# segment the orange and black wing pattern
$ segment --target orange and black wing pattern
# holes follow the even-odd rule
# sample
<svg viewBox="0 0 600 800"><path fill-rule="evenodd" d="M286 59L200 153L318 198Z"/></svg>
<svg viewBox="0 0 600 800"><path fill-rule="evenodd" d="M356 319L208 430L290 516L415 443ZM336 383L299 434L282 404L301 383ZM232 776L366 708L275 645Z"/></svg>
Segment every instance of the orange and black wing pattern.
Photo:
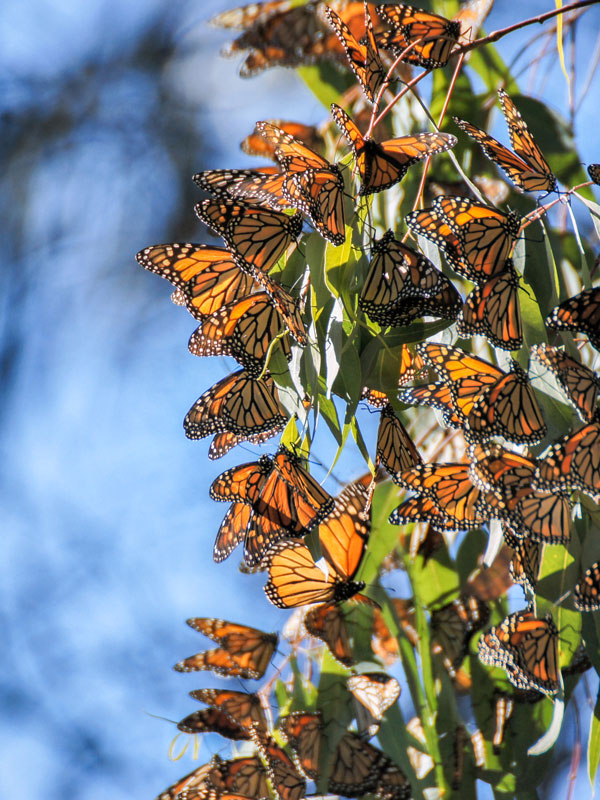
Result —
<svg viewBox="0 0 600 800"><path fill-rule="evenodd" d="M286 132L267 122L258 122L255 129L274 149L275 157L284 171L286 178L283 184L282 191L289 204L307 216L317 231L325 238L337 246L345 241L345 226L343 200L344 182L339 168Z"/></svg>
<svg viewBox="0 0 600 800"><path fill-rule="evenodd" d="M504 669L510 681L519 689L534 689L545 694L552 695L557 693L560 683L558 663L558 632L551 616L541 619L536 618L531 610L512 613L499 625L492 627L479 641L479 658L483 663Z"/></svg>
<svg viewBox="0 0 600 800"><path fill-rule="evenodd" d="M174 243L151 246L139 252L136 257L141 266L169 281L181 295L184 303L192 315L199 320L218 311L221 307L250 292L254 284L252 277L242 271L235 262L231 253L223 248L214 248L206 245L187 243Z"/></svg>
<svg viewBox="0 0 600 800"><path fill-rule="evenodd" d="M457 320L457 331L460 336L482 335L496 347L506 350L518 350L523 344L522 322L518 296L519 280L516 272L512 267L505 272L501 272L481 286L477 286L467 297Z"/></svg>
<svg viewBox="0 0 600 800"><path fill-rule="evenodd" d="M564 301L554 308L548 316L545 323L548 328L555 330L566 330L582 332L586 334L593 347L600 351L600 286L583 291L579 294Z"/></svg>
<svg viewBox="0 0 600 800"><path fill-rule="evenodd" d="M250 731L253 725L266 731L267 724L259 697L252 693L230 690L204 688L189 692L192 698L208 705L229 717L244 729Z"/></svg>
<svg viewBox="0 0 600 800"><path fill-rule="evenodd" d="M268 351L275 338L283 335L284 329L283 319L272 303L270 296L265 292L259 292L242 298L222 308L206 319L202 323L190 337L188 348L192 354L199 356L229 355L236 359L252 377L258 377L264 368ZM281 340L285 357L290 360L291 352L287 338L283 336Z"/></svg>
<svg viewBox="0 0 600 800"><path fill-rule="evenodd" d="M392 475L410 468L423 461L417 448L391 405L387 404L380 413L380 419L377 438L376 451L376 464L383 466L386 471Z"/></svg>
<svg viewBox="0 0 600 800"><path fill-rule="evenodd" d="M408 324L418 317L427 316L455 319L461 307L461 298L451 282L424 256L396 240L392 231L388 230L380 240L374 239L372 243L372 255L367 276L363 284L359 300L359 306L369 318L383 326L392 326Z"/></svg>
<svg viewBox="0 0 600 800"><path fill-rule="evenodd" d="M600 493L600 422L593 422L566 436L551 446L547 452L540 457L535 474L535 483L538 488L549 491L576 489L594 495Z"/></svg>
<svg viewBox="0 0 600 800"><path fill-rule="evenodd" d="M217 198L205 200L195 206L196 213L200 220L222 237L233 256L235 263L243 270L253 276L269 271L300 235L302 227L301 215L290 216L284 213L245 202Z"/></svg>
<svg viewBox="0 0 600 800"><path fill-rule="evenodd" d="M531 355L544 366L551 371L580 417L585 422L592 422L598 412L598 399L600 391L600 377L588 367L576 360L560 349L544 343L531 347Z"/></svg>
<svg viewBox="0 0 600 800"><path fill-rule="evenodd" d="M585 571L581 579L576 585L574 591L574 601L575 607L582 611L595 611L600 609L600 562L597 561Z"/></svg>
<svg viewBox="0 0 600 800"><path fill-rule="evenodd" d="M359 194L361 196L384 190L401 181L410 166L425 158L445 151L454 147L457 141L453 135L439 132L433 133L425 132L378 142L368 137L363 137L359 129L345 111L335 104L331 104L331 111L335 121L352 149L361 179Z"/></svg>
<svg viewBox="0 0 600 800"><path fill-rule="evenodd" d="M453 118L458 127L478 142L486 156L501 168L515 185L524 191L537 191L552 192L557 191L557 181L541 151L531 135L524 121L512 101L502 89L498 91L514 151L510 150L484 131L472 124L456 117Z"/></svg>
<svg viewBox="0 0 600 800"><path fill-rule="evenodd" d="M341 606L331 603L326 603L314 607L308 611L304 619L304 625L308 634L325 642L332 656L343 665L348 667L354 663L353 659L349 634L347 628L345 614Z"/></svg>
<svg viewBox="0 0 600 800"><path fill-rule="evenodd" d="M386 71L381 62L375 37L372 22L367 3L365 3L365 33L364 40L357 40L345 23L332 8L326 6L324 11L326 18L338 37L346 54L350 66L357 78L367 98L373 103L380 88L383 84L386 76Z"/></svg>
<svg viewBox="0 0 600 800"><path fill-rule="evenodd" d="M283 209L292 207L283 194L283 187L286 177L278 168L270 165L251 169L226 170L207 170L194 175L193 179L199 187L217 197L245 198L250 202L276 209Z"/></svg>
<svg viewBox="0 0 600 800"><path fill-rule="evenodd" d="M314 126L292 121L277 119L270 119L266 121L289 134L294 138L303 142L310 149L318 152L324 150L324 142L322 137ZM275 153L276 145L266 140L255 127L254 131L241 142L241 149L249 155L268 158L276 161Z"/></svg>
<svg viewBox="0 0 600 800"><path fill-rule="evenodd" d="M429 69L443 67L447 62L460 34L461 29L460 22L449 20L434 13L403 4L378 5L378 13L393 26L393 31L382 35L379 41L380 46L392 50L397 57L407 48L412 45L401 60Z"/></svg>
<svg viewBox="0 0 600 800"><path fill-rule="evenodd" d="M224 378L201 395L185 417L184 428L187 437L191 439L199 439L212 434L228 432L245 439L260 437L261 442L273 436L285 426L288 419L279 403L275 386L271 377L266 373L260 378L254 377L244 370L239 370Z"/></svg>
<svg viewBox="0 0 600 800"><path fill-rule="evenodd" d="M211 670L225 677L236 677L258 679L264 675L278 642L278 634L269 634L251 627L213 618L192 618L187 621L189 626L212 639L219 644L218 648L195 655L176 664L174 668L178 671L185 672L203 670Z"/></svg>

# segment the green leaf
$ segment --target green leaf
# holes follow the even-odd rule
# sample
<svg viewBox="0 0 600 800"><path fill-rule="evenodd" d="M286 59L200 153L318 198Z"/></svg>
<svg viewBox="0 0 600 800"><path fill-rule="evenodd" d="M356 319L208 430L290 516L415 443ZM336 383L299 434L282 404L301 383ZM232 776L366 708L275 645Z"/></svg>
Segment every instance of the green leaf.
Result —
<svg viewBox="0 0 600 800"><path fill-rule="evenodd" d="M316 64L297 68L297 73L320 102L329 110L332 103L342 104L342 95L356 82L349 71L343 71L335 68L332 64L325 61L321 61Z"/></svg>

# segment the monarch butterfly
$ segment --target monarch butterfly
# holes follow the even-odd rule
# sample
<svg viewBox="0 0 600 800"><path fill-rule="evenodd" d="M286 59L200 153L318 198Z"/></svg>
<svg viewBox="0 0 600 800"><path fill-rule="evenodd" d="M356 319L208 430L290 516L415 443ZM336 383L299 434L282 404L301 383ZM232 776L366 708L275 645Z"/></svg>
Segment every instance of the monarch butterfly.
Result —
<svg viewBox="0 0 600 800"><path fill-rule="evenodd" d="M214 480L209 491L211 498L218 501L243 502L250 504L255 511L281 526L296 532L305 532L326 518L334 508L334 500L302 466L298 456L281 446L274 457L262 456L258 462L250 462L226 471Z"/></svg>
<svg viewBox="0 0 600 800"><path fill-rule="evenodd" d="M393 474L402 471L422 462L422 459L416 447L402 423L389 403L381 410L376 449L376 466L382 465L388 473Z"/></svg>
<svg viewBox="0 0 600 800"><path fill-rule="evenodd" d="M380 88L385 81L386 71L383 67L379 55L372 22L367 3L364 3L366 33L364 39L364 44L356 39L348 27L332 8L325 6L324 13L330 25L338 36L346 55L349 65L360 83L367 98L373 103Z"/></svg>
<svg viewBox="0 0 600 800"><path fill-rule="evenodd" d="M218 643L219 647L193 656L177 663L173 669L182 672L205 670L211 670L225 677L236 677L258 679L264 675L278 642L278 635L274 633L269 634L251 627L213 618L191 618L186 621L189 626Z"/></svg>
<svg viewBox="0 0 600 800"><path fill-rule="evenodd" d="M230 800L232 794L256 800L269 800L269 792L266 773L258 755L222 761L216 754L212 759L213 766L207 778L207 785L210 791L207 800L213 800L213 793L216 800ZM205 800L199 796L197 800ZM192 800L191 794L187 800ZM180 800L186 800L183 796Z"/></svg>
<svg viewBox="0 0 600 800"><path fill-rule="evenodd" d="M441 195L435 199L433 207L413 212L404 218L411 229L429 239L442 248L451 266L459 275L479 284L507 270L507 259L520 230L520 217L513 212L503 213L495 209L474 203L468 198Z"/></svg>
<svg viewBox="0 0 600 800"><path fill-rule="evenodd" d="M403 772L381 751L352 732L347 732L340 741L332 763L328 790L349 797L355 797L369 793L384 798L395 798L399 800L408 800L412 795L411 787Z"/></svg>
<svg viewBox="0 0 600 800"><path fill-rule="evenodd" d="M208 708L194 712L186 717L177 724L177 728L183 732L192 734L213 732L217 733L226 738L234 740L250 740L250 732L227 714L214 708Z"/></svg>
<svg viewBox="0 0 600 800"><path fill-rule="evenodd" d="M204 688L189 692L192 698L208 705L231 719L249 732L254 724L260 729L266 731L267 724L259 697L255 694L245 692Z"/></svg>
<svg viewBox="0 0 600 800"><path fill-rule="evenodd" d="M403 56L402 60L429 69L445 66L458 39L461 29L460 22L452 21L433 13L402 4L396 4L389 6L378 6L378 13L395 28L391 33L383 34L379 41L380 47L392 49L395 55L400 55L410 44L414 46Z"/></svg>
<svg viewBox="0 0 600 800"><path fill-rule="evenodd" d="M457 331L460 336L479 334L484 336L495 346L505 350L517 350L523 345L521 314L518 298L519 278L512 267L505 272L499 273L482 286L476 287L467 298L457 320Z"/></svg>
<svg viewBox="0 0 600 800"><path fill-rule="evenodd" d="M260 292L248 296L223 307L205 320L192 334L188 343L188 349L193 354L199 356L230 355L238 361L252 377L258 377L264 368L268 350L274 339L284 332L283 322L266 292ZM291 352L287 338L281 338L282 348L287 359L291 360Z"/></svg>
<svg viewBox="0 0 600 800"><path fill-rule="evenodd" d="M434 527L441 523L442 529L463 530L479 527L487 522L495 512L494 506L490 504L490 493L481 492L471 481L468 464L460 463L429 464L419 464L392 477L398 485L416 492L424 497L424 505L419 508L420 518L431 522ZM391 524L399 524L406 515L403 503L390 517Z"/></svg>
<svg viewBox="0 0 600 800"><path fill-rule="evenodd" d="M196 789L205 790L206 777L210 772L212 768L212 762L200 766L177 781L158 795L154 800L175 800L183 791L188 789L192 792ZM196 796L191 792L190 797Z"/></svg>
<svg viewBox="0 0 600 800"><path fill-rule="evenodd" d="M372 647L374 652L386 666L391 666L399 656L399 649L397 637L393 636L386 623L381 612L376 607L373 611ZM401 598L392 598L392 605L394 613L397 618L399 630L407 637L412 646L416 648L419 642L419 638L415 627L414 608L412 601Z"/></svg>
<svg viewBox="0 0 600 800"><path fill-rule="evenodd" d="M289 203L307 216L317 231L325 238L337 246L345 241L345 226L343 200L344 182L339 168L284 131L265 121L257 123L256 129L275 149L275 157L286 173L286 179L282 186L283 195Z"/></svg>
<svg viewBox="0 0 600 800"><path fill-rule="evenodd" d="M364 510L368 497L368 489L361 484L351 484L337 496L333 513L319 527L319 540L322 553L329 566L326 572L317 566L307 546L300 539L290 539L276 544L265 557L269 567L269 580L265 588L268 599L277 607L288 608L311 604L332 602L339 603L360 592L365 586L364 582L353 580L359 568L368 539L370 528L370 519Z"/></svg>
<svg viewBox="0 0 600 800"><path fill-rule="evenodd" d="M454 678L456 673L468 651L468 644L473 634L484 626L489 620L490 612L488 604L474 596L464 594L453 601L433 611L431 615L431 628L434 641L433 652L441 652L443 664L450 677Z"/></svg>
<svg viewBox="0 0 600 800"><path fill-rule="evenodd" d="M235 202L218 199L207 199L195 205L195 211L199 219L221 236L231 251L235 262L241 269L253 276L268 272L300 235L302 227L302 219L300 215L289 216L283 213L241 201Z"/></svg>
<svg viewBox="0 0 600 800"><path fill-rule="evenodd" d="M279 719L279 730L294 752L294 759L297 767L301 773L311 780L317 780L320 760L320 749L323 724L320 712L310 713L302 711L285 715Z"/></svg>
<svg viewBox="0 0 600 800"><path fill-rule="evenodd" d="M396 679L385 674L377 673L365 673L349 677L347 681L347 687L356 700L367 710L370 715L367 719L367 729L369 736L374 736L377 732L380 723L386 710L395 703L399 696L401 691L400 685Z"/></svg>
<svg viewBox="0 0 600 800"><path fill-rule="evenodd" d="M398 397L401 402L411 405L427 405L441 412L443 416L444 422L448 427L456 428L460 428L464 421L463 417L456 414L453 407L452 397L449 383L446 382L442 383L433 383L402 390L399 393Z"/></svg>
<svg viewBox="0 0 600 800"><path fill-rule="evenodd" d="M199 187L217 197L226 198L247 198L250 202L276 209L283 209L292 207L288 200L283 196L283 186L287 177L276 167L270 165L251 169L225 170L207 170L193 175L193 179Z"/></svg>
<svg viewBox="0 0 600 800"><path fill-rule="evenodd" d="M410 166L425 158L455 147L457 140L453 135L444 133L420 133L380 142L375 141L369 137L363 137L359 129L349 116L337 104L331 104L331 112L336 122L352 149L362 181L359 190L361 196L384 190L401 181Z"/></svg>
<svg viewBox="0 0 600 800"><path fill-rule="evenodd" d="M568 498L563 494L555 492L549 493L533 489L532 485L537 464L534 460L506 450L498 445L494 444L487 446L476 446L469 451L472 459L470 472L473 482L483 490L492 493L500 503L499 516L518 539L528 536L535 541L550 544L567 544L570 538L570 508Z"/></svg>
<svg viewBox="0 0 600 800"><path fill-rule="evenodd" d="M302 800L306 792L306 781L300 774L287 754L275 741L271 736L265 736L254 730L254 740L258 748L261 757L266 765L269 780L277 800Z"/></svg>
<svg viewBox="0 0 600 800"><path fill-rule="evenodd" d="M332 656L343 665L348 667L353 664L353 660L350 639L346 623L346 615L341 607L333 603L324 603L309 610L304 619L304 625L309 635L323 641L327 646Z"/></svg>
<svg viewBox="0 0 600 800"><path fill-rule="evenodd" d="M287 419L279 403L277 392L271 377L266 373L260 378L255 378L244 370L238 370L220 381L201 395L185 417L184 428L187 437L191 439L199 439L214 433L229 432L241 438L261 436L268 439L284 427Z"/></svg>
<svg viewBox="0 0 600 800"><path fill-rule="evenodd" d="M458 348L432 343L426 343L417 347L418 351L427 363L440 374L444 381L449 383L454 413L463 420L465 436L469 441L481 441L497 434L514 443L535 443L541 441L547 430L539 406L527 379L527 375L517 362L513 360L509 374L503 372L488 362L465 353Z"/></svg>
<svg viewBox="0 0 600 800"><path fill-rule="evenodd" d="M535 473L535 484L539 489L551 491L557 489L565 490L570 488L593 494L600 492L600 422L592 422L574 433L566 436L553 445L549 449L539 460Z"/></svg>
<svg viewBox="0 0 600 800"><path fill-rule="evenodd" d="M296 122L277 119L269 119L268 122L289 134L295 138L305 143L307 147L321 153L324 149L324 142L322 137L314 126ZM247 136L241 143L241 149L249 155L263 157L275 160L275 145L265 140L255 127L253 133Z"/></svg>
<svg viewBox="0 0 600 800"><path fill-rule="evenodd" d="M175 287L192 316L200 320L241 296L248 295L254 284L252 277L240 270L229 251L223 248L214 248L206 245L187 243L174 243L149 247L137 253L136 259L144 268L166 279Z"/></svg>
<svg viewBox="0 0 600 800"><path fill-rule="evenodd" d="M507 125L514 153L478 127L456 117L452 117L457 126L479 143L485 155L502 169L516 186L525 191L543 191L547 193L557 191L557 181L539 147L536 143L516 107L504 90L500 89L498 93Z"/></svg>
<svg viewBox="0 0 600 800"><path fill-rule="evenodd" d="M495 689L493 698L494 706L494 732L492 738L492 746L494 754L498 755L501 751L501 746L504 740L506 726L512 715L514 707L514 701L510 694L496 690Z"/></svg>
<svg viewBox="0 0 600 800"><path fill-rule="evenodd" d="M258 25L264 22L274 15L283 13L294 7L294 0L266 0L261 3L253 3L234 9L229 9L212 17L209 21L211 25L218 27L246 30L253 26Z"/></svg>
<svg viewBox="0 0 600 800"><path fill-rule="evenodd" d="M588 336L591 345L600 351L600 287L584 290L578 295L570 298L556 306L550 313L545 322L546 326L554 330L571 330L583 332Z"/></svg>
<svg viewBox="0 0 600 800"><path fill-rule="evenodd" d="M589 165L587 169L590 179L596 184L600 185L600 164L594 163Z"/></svg>
<svg viewBox="0 0 600 800"><path fill-rule="evenodd" d="M581 611L594 611L600 609L600 561L597 561L585 571L581 579L574 588L574 601L575 607Z"/></svg>
<svg viewBox="0 0 600 800"><path fill-rule="evenodd" d="M532 346L531 353L534 358L553 373L557 381L564 391L568 399L584 422L592 422L597 411L597 404L600 387L600 377L587 367L566 354L564 351L544 343Z"/></svg>
<svg viewBox="0 0 600 800"><path fill-rule="evenodd" d="M507 545L513 549L513 554L509 567L509 573L514 582L522 586L525 591L534 596L536 590L542 551L542 544L530 537L519 537L504 529L504 537Z"/></svg>
<svg viewBox="0 0 600 800"><path fill-rule="evenodd" d="M533 689L548 695L556 694L559 688L558 653L558 632L550 614L543 619L536 618L531 610L526 610L510 614L500 625L492 627L479 641L479 658L485 664L499 667L505 670L510 681L519 689Z"/></svg>
<svg viewBox="0 0 600 800"><path fill-rule="evenodd" d="M245 441L255 444L261 444L275 434L268 430L266 432L253 435L239 435L226 431L216 434L213 439L209 448L208 455L209 459L214 460L220 458L237 445Z"/></svg>
<svg viewBox="0 0 600 800"><path fill-rule="evenodd" d="M461 305L460 296L449 280L425 257L396 240L392 231L388 230L381 240L374 239L372 245L372 257L369 268L359 299L359 306L370 318L383 326L408 324L417 317L427 315L455 319Z"/></svg>

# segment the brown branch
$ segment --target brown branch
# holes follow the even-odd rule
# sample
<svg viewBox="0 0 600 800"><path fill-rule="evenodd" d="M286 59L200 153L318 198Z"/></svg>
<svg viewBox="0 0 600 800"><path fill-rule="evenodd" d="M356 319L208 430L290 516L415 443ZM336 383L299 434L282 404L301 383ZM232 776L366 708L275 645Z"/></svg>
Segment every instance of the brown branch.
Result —
<svg viewBox="0 0 600 800"><path fill-rule="evenodd" d="M496 41L508 34L514 31L536 23L541 24L552 17L572 11L576 9L598 4L600 0L577 0L579 1L558 9L554 9L545 13L493 32L489 35L481 39L477 39L454 50L453 55L464 53L482 46Z"/></svg>

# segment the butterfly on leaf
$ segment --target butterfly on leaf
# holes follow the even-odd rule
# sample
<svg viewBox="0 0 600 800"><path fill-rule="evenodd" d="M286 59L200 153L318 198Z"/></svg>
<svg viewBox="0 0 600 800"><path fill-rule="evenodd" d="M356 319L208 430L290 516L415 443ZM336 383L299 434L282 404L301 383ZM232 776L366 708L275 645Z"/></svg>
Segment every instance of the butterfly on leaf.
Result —
<svg viewBox="0 0 600 800"><path fill-rule="evenodd" d="M528 381L527 374L516 361L512 360L510 371L506 373L488 362L466 353L458 348L430 342L418 345L417 350L429 366L436 370L443 381L449 384L453 412L461 420L467 440L473 442L484 441L494 435L502 436L513 443L537 443L545 436L547 427L543 419L541 410Z"/></svg>
<svg viewBox="0 0 600 800"><path fill-rule="evenodd" d="M491 516L496 513L495 505L490 504L491 493L483 492L471 481L468 463L427 463L418 465L392 476L395 483L406 489L416 492L417 497L406 500L393 511L389 521L393 524L406 524L416 521L430 522L434 528L442 530L455 530L460 531L480 527L488 522Z"/></svg>
<svg viewBox="0 0 600 800"><path fill-rule="evenodd" d="M358 41L345 23L331 7L325 6L324 13L330 25L338 37L346 54L350 66L357 78L366 96L371 102L375 101L378 92L385 80L386 72L381 62L373 29L372 21L367 3L365 1L365 37Z"/></svg>
<svg viewBox="0 0 600 800"><path fill-rule="evenodd" d="M302 800L306 793L306 782L295 766L291 759L270 735L266 735L255 729L252 734L260 756L265 765L270 784L273 790L276 800Z"/></svg>
<svg viewBox="0 0 600 800"><path fill-rule="evenodd" d="M546 326L553 330L571 330L585 333L588 337L591 345L600 351L600 286L583 291L579 294L564 301L555 307L548 316L545 322Z"/></svg>
<svg viewBox="0 0 600 800"><path fill-rule="evenodd" d="M226 471L213 481L210 490L211 498L218 501L247 503L258 513L266 516L274 522L295 532L305 532L326 518L334 508L334 500L302 466L300 457L282 445L274 457L263 456L256 462L250 462Z"/></svg>
<svg viewBox="0 0 600 800"><path fill-rule="evenodd" d="M144 268L168 280L176 289L192 316L200 320L240 297L249 294L255 284L251 276L241 270L235 262L231 253L223 248L215 248L205 245L189 243L173 243L151 246L137 253L136 259Z"/></svg>
<svg viewBox="0 0 600 800"><path fill-rule="evenodd" d="M494 346L504 350L517 350L523 345L521 313L518 297L519 279L510 259L506 259L507 270L496 275L484 284L476 287L467 297L457 320L457 332L462 338L477 334L482 335Z"/></svg>
<svg viewBox="0 0 600 800"><path fill-rule="evenodd" d="M434 13L403 4L378 5L379 15L393 26L393 30L380 35L378 41L380 47L392 50L395 56L401 55L405 49L412 45L402 58L406 62L429 69L445 66L460 34L461 26L459 21L452 21Z"/></svg>
<svg viewBox="0 0 600 800"><path fill-rule="evenodd" d="M354 580L367 544L370 530L370 518L364 511L368 497L368 489L361 484L351 484L337 496L333 513L319 527L318 533L320 546L326 566L317 565L307 545L300 539L285 540L275 545L265 556L269 571L269 580L265 588L266 595L275 606L289 608L318 603L339 603L352 597L364 588L364 582Z"/></svg>
<svg viewBox="0 0 600 800"><path fill-rule="evenodd" d="M276 337L282 337L285 329L282 318L274 307L267 292L259 292L237 300L223 307L205 320L192 334L188 343L188 348L191 353L198 356L230 355L239 362L249 375L257 378L265 367L265 360L271 344ZM291 360L291 351L286 336L280 339L286 359Z"/></svg>
<svg viewBox="0 0 600 800"><path fill-rule="evenodd" d="M407 325L420 316L431 316L450 319L455 319L461 306L460 296L450 281L425 257L395 239L393 232L389 229L380 240L374 239L372 245L372 255L367 276L362 287L358 306L374 321L384 326Z"/></svg>
<svg viewBox="0 0 600 800"><path fill-rule="evenodd" d="M269 634L251 627L213 618L192 618L186 621L190 627L215 641L219 647L193 656L177 663L174 668L181 672L204 670L211 670L222 676L258 679L263 676L269 664L278 642L278 635L274 633Z"/></svg>
<svg viewBox="0 0 600 800"><path fill-rule="evenodd" d="M330 106L333 117L351 147L361 179L359 195L363 196L386 189L401 181L410 166L425 158L450 149L455 146L457 139L453 135L439 132L431 133L427 132L415 134L378 142L369 137L363 137L359 129L346 112L334 103Z"/></svg>
<svg viewBox="0 0 600 800"><path fill-rule="evenodd" d="M564 437L554 444L539 458L534 481L537 488L547 491L577 489L593 495L600 493L600 420L584 426L575 432Z"/></svg>
<svg viewBox="0 0 600 800"><path fill-rule="evenodd" d="M192 794L181 796L178 800L214 800L230 800L239 796L250 798L254 800L269 800L270 796L267 781L266 771L257 755L223 760L216 754L211 761L212 768L206 779L208 792L207 796Z"/></svg>
<svg viewBox="0 0 600 800"><path fill-rule="evenodd" d="M525 592L534 595L536 590L542 553L542 544L531 537L516 536L509 530L505 528L503 532L506 544L514 551L509 566L509 573L513 581L522 586Z"/></svg>
<svg viewBox="0 0 600 800"><path fill-rule="evenodd" d="M381 410L377 437L376 452L376 466L381 465L389 474L393 475L403 470L408 469L422 461L420 454L401 421L389 403Z"/></svg>
<svg viewBox="0 0 600 800"><path fill-rule="evenodd" d="M350 692L368 713L365 723L361 724L362 720L358 716L359 730L365 728L369 736L375 735L386 710L395 703L399 696L401 691L400 685L396 679L385 674L379 673L364 673L349 677L346 685Z"/></svg>
<svg viewBox="0 0 600 800"><path fill-rule="evenodd" d="M532 346L531 356L552 372L568 399L584 422L592 422L598 411L598 399L600 391L600 377L588 367L573 358L560 349L544 343Z"/></svg>
<svg viewBox="0 0 600 800"><path fill-rule="evenodd" d="M200 220L222 237L233 256L235 263L244 271L253 276L267 273L298 238L302 229L302 217L297 214L290 216L284 213L248 203L241 200L237 201L216 198L205 200L195 205L195 211Z"/></svg>
<svg viewBox="0 0 600 800"><path fill-rule="evenodd" d="M343 607L335 603L325 603L313 607L309 610L304 618L304 625L308 634L321 640L326 644L332 656L343 665L349 668L353 663L353 658L350 637L347 624L346 613Z"/></svg>
<svg viewBox="0 0 600 800"><path fill-rule="evenodd" d="M531 609L512 613L499 625L493 627L479 639L479 658L485 664L502 668L506 672L509 679L518 689L534 690L549 695L557 694L560 684L558 661L558 632L550 614L542 619L536 618Z"/></svg>
<svg viewBox="0 0 600 800"><path fill-rule="evenodd" d="M405 218L408 225L415 232L431 240L441 248L455 272L478 285L508 270L507 259L519 233L521 218L513 212L503 213L493 208L472 202L469 198L443 195L436 198L432 207L412 212Z"/></svg>
<svg viewBox="0 0 600 800"><path fill-rule="evenodd" d="M534 541L547 544L567 544L570 539L570 506L568 498L564 493L541 491L533 487L537 463L534 459L509 451L497 444L475 445L468 451L471 458L470 474L474 483L487 492L491 492L499 502L498 514L513 537L518 539L529 538Z"/></svg>
<svg viewBox="0 0 600 800"><path fill-rule="evenodd" d="M345 239L345 229L343 199L344 182L339 168L289 134L272 124L265 121L256 123L256 130L274 149L274 155L286 175L282 187L282 192L289 204L307 216L317 231L326 239L336 245L342 244Z"/></svg>
<svg viewBox="0 0 600 800"><path fill-rule="evenodd" d="M443 664L450 676L454 678L456 673L468 651L468 644L473 634L484 626L489 620L490 612L488 604L472 595L462 595L453 601L431 612L431 628L433 643L433 653L440 652L442 657Z"/></svg>
<svg viewBox="0 0 600 800"><path fill-rule="evenodd" d="M279 403L276 388L270 375L266 373L259 378L254 377L244 370L239 370L222 379L201 395L184 418L184 429L187 437L191 439L199 439L209 435L227 432L235 435L239 441L250 439L255 442L262 442L273 436L285 426L288 418Z"/></svg>
<svg viewBox="0 0 600 800"><path fill-rule="evenodd" d="M258 695L252 693L230 690L205 688L189 692L192 698L208 705L230 719L249 732L254 724L261 730L267 731L267 724L263 709Z"/></svg>
<svg viewBox="0 0 600 800"><path fill-rule="evenodd" d="M499 89L498 93L507 125L514 153L484 131L472 124L453 116L453 118L458 127L479 143L485 155L502 169L516 186L525 191L543 191L547 193L557 191L557 181L543 154L513 102L503 89Z"/></svg>

